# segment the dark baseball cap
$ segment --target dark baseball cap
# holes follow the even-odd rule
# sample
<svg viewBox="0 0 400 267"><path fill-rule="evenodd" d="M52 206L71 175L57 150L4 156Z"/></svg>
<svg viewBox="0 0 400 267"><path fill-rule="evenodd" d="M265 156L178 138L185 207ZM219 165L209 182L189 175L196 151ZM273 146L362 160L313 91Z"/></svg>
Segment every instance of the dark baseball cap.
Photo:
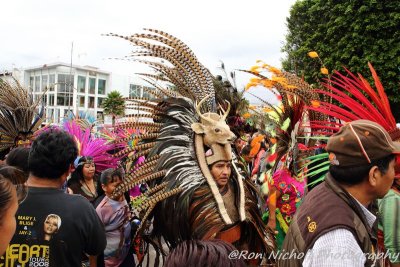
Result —
<svg viewBox="0 0 400 267"><path fill-rule="evenodd" d="M387 131L383 127L376 123L368 120L357 120L345 124L340 130L329 138L326 149L329 153L329 158L332 165L337 165L345 167L350 166L365 165L370 163L375 160L383 158L392 154L400 154L400 142L394 142Z"/></svg>

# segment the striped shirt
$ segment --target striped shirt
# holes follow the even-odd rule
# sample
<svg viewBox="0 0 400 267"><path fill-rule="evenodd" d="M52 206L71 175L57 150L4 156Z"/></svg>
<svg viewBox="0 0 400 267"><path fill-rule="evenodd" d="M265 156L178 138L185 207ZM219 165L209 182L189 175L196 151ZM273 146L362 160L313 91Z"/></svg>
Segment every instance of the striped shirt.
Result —
<svg viewBox="0 0 400 267"><path fill-rule="evenodd" d="M366 261L366 257L360 247L351 231L344 229L336 229L326 233L318 238L311 249L306 254L303 263L303 267L346 267L351 266L353 267L364 266ZM367 208L357 201L361 208L366 218L368 223L371 228L376 220L376 216L370 212Z"/></svg>

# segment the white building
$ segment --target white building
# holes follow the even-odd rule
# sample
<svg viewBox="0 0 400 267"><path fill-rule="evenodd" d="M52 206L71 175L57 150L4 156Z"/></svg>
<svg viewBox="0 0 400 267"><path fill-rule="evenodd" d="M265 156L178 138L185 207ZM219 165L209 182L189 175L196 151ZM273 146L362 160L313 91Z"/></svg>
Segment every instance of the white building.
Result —
<svg viewBox="0 0 400 267"><path fill-rule="evenodd" d="M129 76L116 74L112 74L112 84L114 89L112 90L116 90L120 91L123 96L128 97L134 98L137 97L146 97L144 98L150 97L148 92L144 89L146 88L152 90L153 90L153 88L149 86L149 84L144 81L138 76Z"/></svg>
<svg viewBox="0 0 400 267"><path fill-rule="evenodd" d="M58 62L40 66L27 68L22 70L15 69L11 72L6 72L0 75L0 79L10 81L14 78L31 91L35 99L42 97L46 104L46 123L60 123L64 117L70 115L70 112L77 114L82 111L89 113L92 116L100 123L110 123L110 118L104 116L101 106L102 102L110 91L116 90L126 97L138 97L143 96L147 98L148 94L143 88L153 89L137 76L126 76L115 74L90 66L79 66ZM127 110L127 114L132 112Z"/></svg>
<svg viewBox="0 0 400 267"><path fill-rule="evenodd" d="M70 65L65 63L54 63L36 67L27 68L23 70L22 80L22 84L30 89L35 99L42 97L46 104L47 108L47 122L59 123L64 117L68 116L69 111L76 115L81 111L85 111L99 120L104 120L103 110L100 105L110 90L110 73L94 67Z"/></svg>

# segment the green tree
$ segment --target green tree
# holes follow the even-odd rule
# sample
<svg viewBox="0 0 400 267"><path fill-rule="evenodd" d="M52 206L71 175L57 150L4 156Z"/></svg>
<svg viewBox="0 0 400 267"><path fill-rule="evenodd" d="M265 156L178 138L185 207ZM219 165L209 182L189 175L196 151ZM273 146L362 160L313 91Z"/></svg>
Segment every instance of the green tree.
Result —
<svg viewBox="0 0 400 267"><path fill-rule="evenodd" d="M125 101L122 95L117 91L113 91L109 93L108 93L107 97L103 100L102 106L104 109L104 113L107 115L111 115L112 117L112 122L113 128L115 124L115 120L117 116L123 116L125 113Z"/></svg>
<svg viewBox="0 0 400 267"><path fill-rule="evenodd" d="M371 76L366 62L371 62L381 79L392 105L392 110L398 120L400 120L400 109L394 106L400 102L399 88L400 84L400 0L352 0L348 1L342 0L299 0L291 7L290 16L287 20L288 33L282 51L286 52L287 56L282 63L284 69L304 77L310 84L315 84L324 76L319 72L320 66L319 61L308 57L307 52L316 51L328 69L342 71L344 66L354 73L360 73L366 78Z"/></svg>

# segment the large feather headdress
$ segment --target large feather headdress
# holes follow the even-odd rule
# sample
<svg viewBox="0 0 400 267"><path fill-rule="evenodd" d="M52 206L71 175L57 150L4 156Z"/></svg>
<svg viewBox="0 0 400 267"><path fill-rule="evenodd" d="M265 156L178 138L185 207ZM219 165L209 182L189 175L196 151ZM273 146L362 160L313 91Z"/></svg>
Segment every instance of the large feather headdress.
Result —
<svg viewBox="0 0 400 267"><path fill-rule="evenodd" d="M63 127L64 130L72 135L74 138L78 148L78 156L88 156L92 157L94 162L96 165L96 171L99 172L109 168L117 168L120 158L112 155L113 152L121 146L113 142L101 137L95 137L92 133L90 127L83 129L80 121L70 120L64 122Z"/></svg>
<svg viewBox="0 0 400 267"><path fill-rule="evenodd" d="M40 97L35 101L27 89L21 86L18 81L9 82L0 80L0 151L12 148L19 145L23 145L29 143L40 126L44 118L45 110Z"/></svg>
<svg viewBox="0 0 400 267"><path fill-rule="evenodd" d="M133 172L129 173L123 184L118 187L113 194L119 194L140 183L148 182L150 186L149 192L136 214L143 220L154 214L154 235L164 238L168 245L175 247L179 242L189 239L209 239L232 222L227 212L220 194L206 163L204 146L218 146L230 150L230 130L224 122L229 110L222 110L222 114L218 114L212 75L198 60L192 51L183 42L167 33L156 30L147 30L151 33L124 36L109 34L128 40L139 49L132 53L133 60L146 64L162 75L140 74L156 89L149 92L155 97L151 99L127 99L127 107L138 109L141 113L127 116L127 121L117 126L123 129L130 128L146 130L144 134L133 137L137 142L137 146L120 151L116 156L128 156L127 161L134 161L144 155L147 159ZM273 242L263 224L258 210L255 190L242 177L239 170L234 168L239 189L238 196L240 220L248 226L248 235L243 238L254 244L258 244L266 252L272 252ZM160 80L172 84L176 90L168 89L158 84ZM214 130L214 139L210 141L207 134ZM153 58L165 59L168 63L159 63Z"/></svg>
<svg viewBox="0 0 400 267"><path fill-rule="evenodd" d="M375 85L375 90L361 74L355 75L345 68L345 75L335 71L330 80L327 81L322 85L329 90L315 90L315 92L330 97L336 101L337 104L323 101L314 101L313 105L309 105L308 109L317 112L324 114L342 121L341 123L335 122L330 124L325 121L312 121L311 126L315 129L324 129L333 132L338 131L341 125L345 122L361 119L371 120L379 124L387 130L391 136L393 140L400 140L400 129L397 128L395 119L391 111L388 98L384 90L384 88L375 70L372 65L368 63Z"/></svg>
<svg viewBox="0 0 400 267"><path fill-rule="evenodd" d="M308 123L310 120L314 121L323 120L324 115L318 113L313 111L307 112L304 106L309 105L320 99L319 95L313 91L310 85L295 75L278 69L262 62L258 61L256 66L254 66L249 70L243 71L253 74L257 78L252 78L246 87L248 89L254 86L261 86L272 91L280 101L279 105L267 101L258 97L265 106L265 117L273 126L270 133L276 142L271 149L271 154L268 161L273 164L272 173L276 170L280 161L284 159L289 166L292 161L296 161L299 153L299 144L306 144L306 140L308 141L307 146L312 147L314 142L306 137L310 137L310 132ZM296 170L296 165L293 164L293 172L297 173L301 170Z"/></svg>

